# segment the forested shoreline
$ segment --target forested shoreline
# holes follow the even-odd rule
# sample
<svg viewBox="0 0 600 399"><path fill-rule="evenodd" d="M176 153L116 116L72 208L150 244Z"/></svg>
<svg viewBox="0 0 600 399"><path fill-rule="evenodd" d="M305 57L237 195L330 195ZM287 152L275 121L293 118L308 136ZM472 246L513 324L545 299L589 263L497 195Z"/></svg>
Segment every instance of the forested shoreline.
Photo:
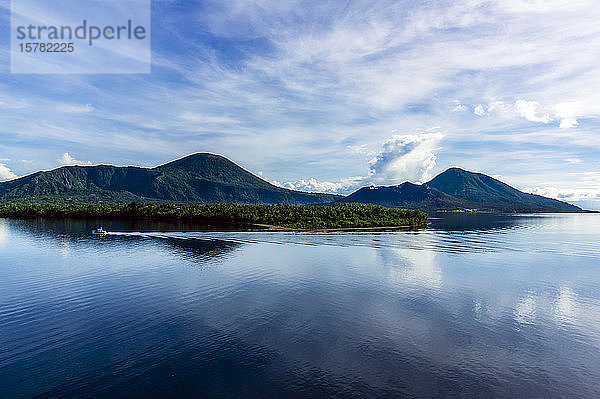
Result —
<svg viewBox="0 0 600 399"><path fill-rule="evenodd" d="M62 205L0 204L0 217L19 218L95 218L130 219L174 220L213 225L238 225L242 226L263 225L292 229L308 230L313 229L339 229L423 226L427 224L427 217L425 213L415 210L392 208L374 205L350 203L326 206L286 205L282 204L266 205L221 204L209 205L181 205L161 203L133 203L126 205Z"/></svg>

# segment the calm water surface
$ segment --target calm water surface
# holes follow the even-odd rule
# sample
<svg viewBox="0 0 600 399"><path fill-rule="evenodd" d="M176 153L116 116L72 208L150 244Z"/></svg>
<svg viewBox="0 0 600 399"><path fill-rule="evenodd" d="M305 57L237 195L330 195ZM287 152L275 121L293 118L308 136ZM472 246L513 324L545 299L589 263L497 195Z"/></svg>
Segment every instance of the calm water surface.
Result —
<svg viewBox="0 0 600 399"><path fill-rule="evenodd" d="M56 397L230 397L455 397L600 398L600 215L439 215L426 230L370 233L198 232L191 226L154 224L136 225L102 221L23 221L0 219L0 398ZM92 238L88 232L100 224L113 233L103 238Z"/></svg>

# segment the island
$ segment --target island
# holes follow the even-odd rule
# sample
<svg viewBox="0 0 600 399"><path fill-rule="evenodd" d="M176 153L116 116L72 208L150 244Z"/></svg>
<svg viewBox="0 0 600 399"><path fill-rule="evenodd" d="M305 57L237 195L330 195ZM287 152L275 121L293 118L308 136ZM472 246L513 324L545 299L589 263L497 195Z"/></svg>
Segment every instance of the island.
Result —
<svg viewBox="0 0 600 399"><path fill-rule="evenodd" d="M0 204L0 217L21 218L96 218L133 220L139 219L183 221L203 225L254 227L273 229L304 230L345 229L371 229L413 227L424 227L427 223L427 215L422 211L386 207L378 205L350 203L327 205L306 205L264 204L260 205L240 204L180 205L168 203L139 203L133 202L127 205L68 205L28 204L10 203Z"/></svg>

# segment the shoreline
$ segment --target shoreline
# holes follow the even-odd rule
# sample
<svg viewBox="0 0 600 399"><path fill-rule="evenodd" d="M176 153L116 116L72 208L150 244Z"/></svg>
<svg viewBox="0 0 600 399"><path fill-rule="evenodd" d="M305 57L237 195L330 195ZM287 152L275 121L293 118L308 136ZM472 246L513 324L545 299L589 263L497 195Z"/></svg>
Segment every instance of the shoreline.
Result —
<svg viewBox="0 0 600 399"><path fill-rule="evenodd" d="M356 204L346 204L326 206L285 205L281 204L267 205L251 205L229 204L180 206L172 204L140 204L132 203L125 206L84 206L30 205L8 204L0 205L0 216L16 219L32 219L36 218L57 219L103 219L119 221L140 221L171 222L229 228L234 227L289 231L335 231L397 229L423 227L427 225L427 215L422 211L383 207L378 205Z"/></svg>
<svg viewBox="0 0 600 399"><path fill-rule="evenodd" d="M201 223L179 219L155 218L134 218L96 217L75 217L71 216L63 217L51 217L47 216L27 217L20 217L4 216L0 214L0 219L20 220L100 220L110 222L135 222L137 221L173 223L179 222L187 225L192 224L202 226L216 228L212 231L230 232L239 230L230 230L237 227L246 229L241 231L261 231L278 232L329 232L374 231L413 230L419 230L427 227L428 223L422 224L414 224L365 227L350 227L328 228L294 228L276 225L253 223L248 224L242 223L224 223L220 224L212 223Z"/></svg>
<svg viewBox="0 0 600 399"><path fill-rule="evenodd" d="M374 231L397 230L422 229L427 227L427 223L423 225L410 225L388 226L366 227L361 227L333 228L309 229L298 229L288 228L280 226L275 225L259 224L253 224L253 226L264 228L265 231L299 232L334 232L339 231L343 232L358 231Z"/></svg>

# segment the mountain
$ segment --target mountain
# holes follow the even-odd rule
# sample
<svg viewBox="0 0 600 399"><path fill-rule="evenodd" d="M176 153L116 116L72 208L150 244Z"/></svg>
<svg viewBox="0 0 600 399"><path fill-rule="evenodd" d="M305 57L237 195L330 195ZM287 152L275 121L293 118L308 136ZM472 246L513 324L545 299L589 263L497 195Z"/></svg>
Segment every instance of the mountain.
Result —
<svg viewBox="0 0 600 399"><path fill-rule="evenodd" d="M222 156L205 153L197 153L155 168L101 166L69 166L49 171L39 172L8 182L0 183L0 202L89 203L123 203L149 201L160 201L204 203L229 203L268 204L274 203L297 204L318 204L329 203L341 197L337 195L300 192L277 187L245 170Z"/></svg>
<svg viewBox="0 0 600 399"><path fill-rule="evenodd" d="M337 202L352 202L376 204L393 207L410 208L425 210L447 210L470 209L517 212L582 212L581 208L564 202L532 194L522 192L498 180L484 174L471 172L458 168L450 168L425 184L419 185L406 182L398 186L364 187Z"/></svg>
<svg viewBox="0 0 600 399"><path fill-rule="evenodd" d="M419 185L408 182L395 186L374 186L364 187L337 202L352 202L374 204L390 207L395 207L413 209L454 209L458 207L468 207L469 203L466 201L461 201L457 198L448 195L435 188L424 185Z"/></svg>
<svg viewBox="0 0 600 399"><path fill-rule="evenodd" d="M0 202L43 203L73 203L77 204L100 203L110 204L135 202L164 201L184 203L309 204L324 204L336 202L355 202L424 210L446 210L471 209L516 212L582 212L581 208L556 200L522 192L502 182L484 174L471 172L458 168L450 168L425 184L420 185L407 182L396 186L364 187L346 197L327 194L300 192L277 187L245 170L222 156L205 153L199 153L153 168L101 166L69 166L37 173L7 182L0 183Z"/></svg>

